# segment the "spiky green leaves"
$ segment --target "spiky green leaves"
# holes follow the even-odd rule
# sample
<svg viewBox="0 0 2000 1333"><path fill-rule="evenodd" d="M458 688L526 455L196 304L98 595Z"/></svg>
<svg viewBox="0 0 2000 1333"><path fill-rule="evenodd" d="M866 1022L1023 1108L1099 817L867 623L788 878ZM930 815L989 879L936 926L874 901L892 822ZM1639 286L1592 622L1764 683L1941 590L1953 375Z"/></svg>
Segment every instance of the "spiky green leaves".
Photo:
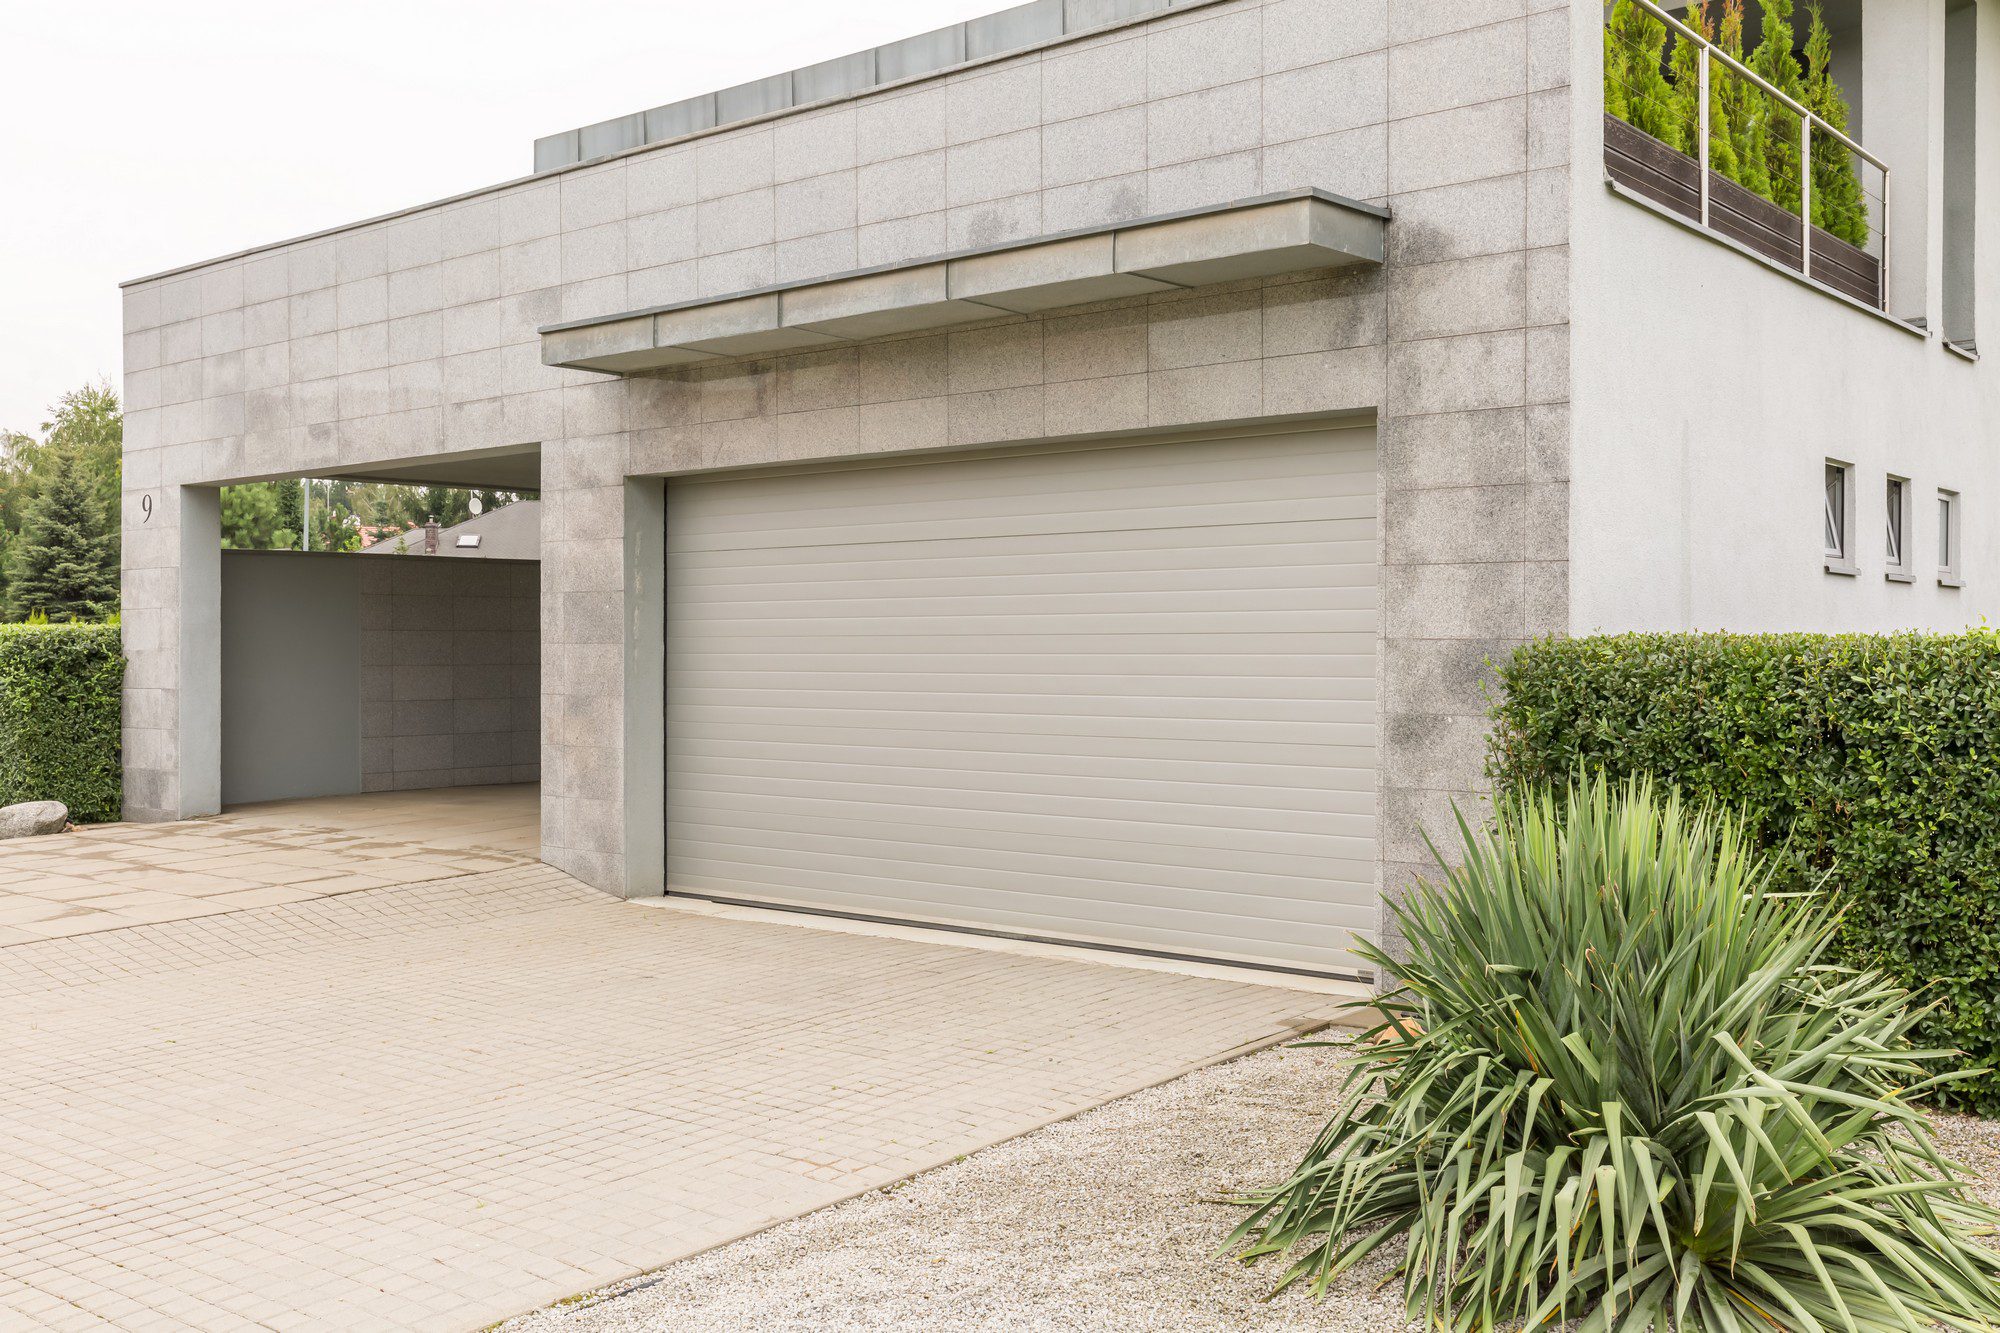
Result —
<svg viewBox="0 0 2000 1333"><path fill-rule="evenodd" d="M1398 1245L1409 1310L1435 1327L1470 1330L1578 1319L1585 1331L1660 1328L1917 1331L1937 1322L1970 1329L2000 1317L2000 1259L1968 1237L2000 1219L1964 1197L1909 1099L1947 1078L1948 1053L1914 1048L1908 1033L1919 1017L1905 993L1877 976L1822 963L1836 921L1826 901L1778 895L1734 818L1687 808L1638 781L1613 789L1600 780L1555 797L1543 792L1502 808L1494 834L1465 830L1453 865L1395 910L1410 955L1399 963L1369 949L1404 985L1379 1003L1385 1020L1352 1060L1339 1109L1290 1179L1255 1197L1229 1244L1246 1258L1289 1255L1279 1286L1304 1281L1320 1292L1381 1245Z"/></svg>

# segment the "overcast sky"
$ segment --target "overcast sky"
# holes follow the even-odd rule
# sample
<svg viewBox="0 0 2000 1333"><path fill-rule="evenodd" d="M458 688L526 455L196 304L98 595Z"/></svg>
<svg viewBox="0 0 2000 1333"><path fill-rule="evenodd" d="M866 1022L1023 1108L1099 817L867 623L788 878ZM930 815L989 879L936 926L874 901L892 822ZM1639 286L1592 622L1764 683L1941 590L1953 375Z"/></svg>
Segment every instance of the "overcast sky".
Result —
<svg viewBox="0 0 2000 1333"><path fill-rule="evenodd" d="M549 3L545 0L341 0L99 0L86 4L0 2L0 427L36 432L59 393L98 377L120 378L119 281L461 192L529 172L533 138L854 51L1006 6L1006 0L872 0L854 5L775 0Z"/></svg>

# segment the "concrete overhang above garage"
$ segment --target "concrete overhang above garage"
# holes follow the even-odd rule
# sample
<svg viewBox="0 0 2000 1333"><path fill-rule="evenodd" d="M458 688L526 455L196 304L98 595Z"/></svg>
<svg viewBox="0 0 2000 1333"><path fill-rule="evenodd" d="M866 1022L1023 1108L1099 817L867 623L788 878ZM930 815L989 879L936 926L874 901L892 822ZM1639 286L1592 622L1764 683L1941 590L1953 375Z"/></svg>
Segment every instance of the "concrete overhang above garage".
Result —
<svg viewBox="0 0 2000 1333"><path fill-rule="evenodd" d="M769 355L1120 298L1244 279L1383 262L1386 209L1306 188L1214 208L1146 219L697 301L566 322L540 329L544 364L621 375L732 357Z"/></svg>

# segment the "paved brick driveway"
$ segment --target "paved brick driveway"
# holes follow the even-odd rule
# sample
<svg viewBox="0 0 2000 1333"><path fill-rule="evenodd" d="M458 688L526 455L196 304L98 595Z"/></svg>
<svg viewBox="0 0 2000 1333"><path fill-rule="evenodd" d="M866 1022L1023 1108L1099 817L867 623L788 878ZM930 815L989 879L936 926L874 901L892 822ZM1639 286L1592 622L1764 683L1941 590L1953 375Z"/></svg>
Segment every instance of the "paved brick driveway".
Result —
<svg viewBox="0 0 2000 1333"><path fill-rule="evenodd" d="M281 904L496 869L532 857L538 842L537 786L520 785L251 805L216 818L177 824L94 826L60 837L0 842L0 946Z"/></svg>
<svg viewBox="0 0 2000 1333"><path fill-rule="evenodd" d="M0 1328L468 1329L756 1229L1329 1016L1329 997L1270 987L615 903L495 840L495 870L0 946Z"/></svg>

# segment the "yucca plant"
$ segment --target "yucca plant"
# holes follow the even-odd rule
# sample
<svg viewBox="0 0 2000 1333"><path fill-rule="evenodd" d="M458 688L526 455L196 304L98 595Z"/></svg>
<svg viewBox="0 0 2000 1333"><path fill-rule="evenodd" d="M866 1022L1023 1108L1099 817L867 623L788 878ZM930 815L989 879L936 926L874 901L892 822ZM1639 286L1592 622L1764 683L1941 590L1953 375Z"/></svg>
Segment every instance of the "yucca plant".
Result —
<svg viewBox="0 0 2000 1333"><path fill-rule="evenodd" d="M1967 1197L1912 1101L1948 1078L1951 1052L1917 1049L1907 1037L1918 1015L1907 994L1877 976L1823 963L1837 915L1825 895L1778 895L1737 820L1633 781L1614 788L1600 779L1502 805L1490 834L1462 826L1459 852L1394 912L1408 946L1406 959L1365 951L1402 984L1377 1002L1384 1021L1356 1045L1339 1108L1289 1180L1254 1196L1226 1248L1244 1257L1289 1256L1278 1287L1304 1281L1318 1294L1380 1246L1403 1246L1399 1271L1411 1317L1438 1329L1476 1330L1580 1320L1580 1330L1857 1330L1984 1329L2000 1318L2000 1258L1977 1241L2000 1217Z"/></svg>

